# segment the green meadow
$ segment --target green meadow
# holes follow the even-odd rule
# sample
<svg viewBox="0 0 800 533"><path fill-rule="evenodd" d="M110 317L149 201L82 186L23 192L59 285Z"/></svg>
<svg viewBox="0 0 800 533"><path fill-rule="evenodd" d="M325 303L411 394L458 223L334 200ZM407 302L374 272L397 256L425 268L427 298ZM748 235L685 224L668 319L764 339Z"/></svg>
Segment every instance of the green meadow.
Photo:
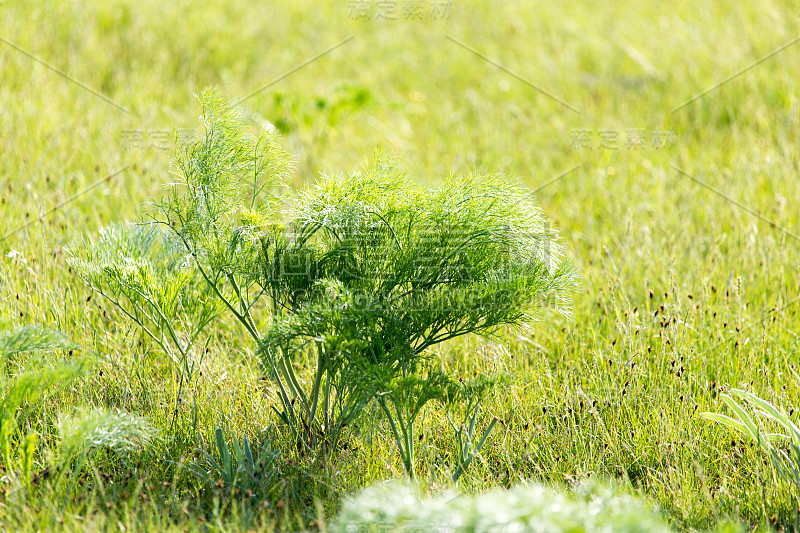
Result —
<svg viewBox="0 0 800 533"><path fill-rule="evenodd" d="M374 404L366 405L359 428L340 445L315 458L300 452L280 422L278 394L243 326L225 313L212 323L192 380L122 311L86 284L67 261L74 244L115 222L143 222L176 179L175 151L184 136L201 128L199 94L213 86L234 100L252 128L272 131L293 162L285 182L291 190L311 186L323 175L346 173L371 163L375 150L396 158L397 168L424 187L438 187L452 175L502 173L523 183L552 226L579 279L564 313L544 305L533 320L486 337L468 335L435 345L429 352L433 366L454 378L503 377L482 405L476 434L498 419L473 461L454 485L449 464L458 451L446 412L433 401L417 417L415 463L420 502L449 490L466 499L532 482L580 501L586 486L611 484L674 531L792 530L797 526L800 485L780 476L763 445L701 414L736 414L724 399L734 388L748 391L800 419L800 382L793 375L800 342L800 91L800 6L795 2L437 2L274 2L113 0L94 2L1 0L0 22L0 332L35 324L60 332L76 346L58 343L44 353L24 351L5 357L0 385L7 396L17 376L58 363L81 369L78 377L27 399L4 415L18 421L8 439L11 462L0 467L0 531L80 530L333 531L347 499L374 484L407 477L388 421ZM258 499L212 475L204 479L189 468L219 454L214 431L221 427L227 440L273 443L275 476ZM91 409L146 423L122 451L98 446L79 460L68 456L66 417ZM303 384L314 381L313 365L297 362L296 373ZM28 459L24 436L37 435Z"/></svg>

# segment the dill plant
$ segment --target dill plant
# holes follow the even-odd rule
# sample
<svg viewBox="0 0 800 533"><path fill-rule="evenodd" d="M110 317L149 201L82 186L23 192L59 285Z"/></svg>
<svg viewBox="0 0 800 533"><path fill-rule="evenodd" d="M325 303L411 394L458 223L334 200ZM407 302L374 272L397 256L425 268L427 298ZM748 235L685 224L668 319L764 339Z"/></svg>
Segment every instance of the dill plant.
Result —
<svg viewBox="0 0 800 533"><path fill-rule="evenodd" d="M507 326L518 326L533 319L546 303L563 311L575 282L574 268L563 258L556 234L523 186L497 173L448 178L438 188L425 188L399 170L391 159L376 154L374 162L349 173L323 174L314 184L294 192L283 185L291 167L278 139L264 129L253 134L246 125L246 117L213 89L201 95L204 130L177 150L175 180L156 204L149 233L158 243L114 248L106 238L76 249L71 263L90 285L106 295L168 352L177 346L178 362L220 309L238 321L251 338L267 374L272 377L281 407L276 412L303 452L334 450L349 427L358 426L363 409L374 400L387 418L408 474L414 476L414 420L429 400L473 404L464 393L478 389L460 386L431 360L431 346L468 334L492 335ZM468 431L459 436L463 444L458 472L468 465L476 450L461 438L473 436L477 407L469 407ZM153 259L152 247L165 252L172 262ZM306 382L298 371L307 367L311 376ZM179 319L183 335L170 325Z"/></svg>
<svg viewBox="0 0 800 533"><path fill-rule="evenodd" d="M504 326L516 326L530 320L545 301L563 309L576 275L555 242L556 235L524 189L501 175L472 175L449 178L437 189L423 188L396 167L390 159L378 156L373 163L350 174L325 175L313 186L298 194L278 242L289 242L294 254L303 260L302 290L285 294L291 312L275 316L260 346L266 366L278 366L281 354L295 354L307 348L317 354L314 395L300 400L309 407L307 421L318 424L317 432L334 438L359 412L366 403L375 399L388 420L409 477L414 475L414 420L428 401L469 401L476 389L462 388L428 359L431 346L467 334L493 334ZM266 270L263 282L284 285L282 273ZM265 241L262 264L269 265L269 245Z"/></svg>

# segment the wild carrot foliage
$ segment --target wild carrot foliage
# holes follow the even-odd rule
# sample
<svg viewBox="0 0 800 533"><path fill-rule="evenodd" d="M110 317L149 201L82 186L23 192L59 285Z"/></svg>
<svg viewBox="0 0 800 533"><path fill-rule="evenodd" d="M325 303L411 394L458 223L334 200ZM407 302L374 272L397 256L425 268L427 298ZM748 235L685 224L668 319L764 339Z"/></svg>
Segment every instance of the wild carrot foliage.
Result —
<svg viewBox="0 0 800 533"><path fill-rule="evenodd" d="M179 365L183 378L191 380L194 367L190 357L204 329L223 311L235 319L249 336L278 392L278 417L292 435L300 453L336 450L346 431L363 423L359 416L373 400L387 418L408 475L414 477L414 422L424 405L434 398L448 404L475 400L428 357L431 346L468 334L490 335L504 326L519 326L532 320L543 304L565 311L576 274L563 256L554 231L523 187L500 175L472 175L448 178L438 189L422 188L384 156L352 173L323 175L314 185L296 192L282 187L290 161L276 138L263 131L253 135L238 109L213 90L203 94L203 129L177 150L176 179L143 226L113 226L75 248L70 265L138 325ZM313 378L306 384L297 375L297 366L309 365ZM457 470L470 464L464 457Z"/></svg>

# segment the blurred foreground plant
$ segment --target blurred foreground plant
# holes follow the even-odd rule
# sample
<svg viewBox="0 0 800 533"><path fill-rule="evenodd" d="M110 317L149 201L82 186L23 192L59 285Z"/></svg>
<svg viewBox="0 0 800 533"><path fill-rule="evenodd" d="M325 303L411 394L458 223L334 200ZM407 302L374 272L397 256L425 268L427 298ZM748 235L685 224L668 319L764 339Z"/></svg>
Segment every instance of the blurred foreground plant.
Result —
<svg viewBox="0 0 800 533"><path fill-rule="evenodd" d="M585 532L630 533L668 533L670 529L650 505L619 487L598 483L579 486L574 493L554 490L537 484L516 486L509 489L494 489L475 495L469 495L447 492L430 496L422 495L412 487L393 483L386 485L373 485L344 503L343 508L330 527L332 533L357 531L372 532L433 531L461 531L484 532L503 531L569 533Z"/></svg>

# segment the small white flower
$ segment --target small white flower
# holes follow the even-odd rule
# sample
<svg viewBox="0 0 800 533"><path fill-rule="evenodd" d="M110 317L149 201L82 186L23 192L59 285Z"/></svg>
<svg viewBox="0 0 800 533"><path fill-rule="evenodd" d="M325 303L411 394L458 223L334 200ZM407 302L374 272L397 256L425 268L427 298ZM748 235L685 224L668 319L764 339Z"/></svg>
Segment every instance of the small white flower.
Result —
<svg viewBox="0 0 800 533"><path fill-rule="evenodd" d="M23 263L27 263L27 262L22 253L18 251L15 250L11 250L7 255L7 257L13 260L17 259Z"/></svg>

